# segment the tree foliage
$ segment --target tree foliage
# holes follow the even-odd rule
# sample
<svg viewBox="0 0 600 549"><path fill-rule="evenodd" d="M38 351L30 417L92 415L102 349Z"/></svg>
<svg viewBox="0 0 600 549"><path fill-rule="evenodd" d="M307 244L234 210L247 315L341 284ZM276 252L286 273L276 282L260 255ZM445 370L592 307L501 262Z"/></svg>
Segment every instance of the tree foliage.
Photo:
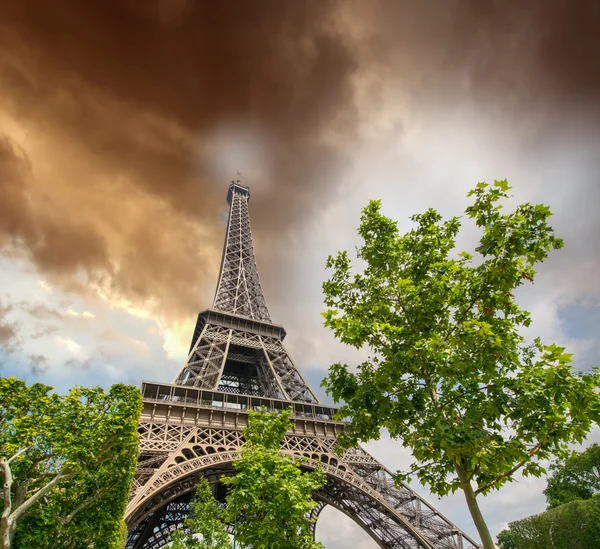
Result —
<svg viewBox="0 0 600 549"><path fill-rule="evenodd" d="M596 443L580 453L574 452L565 459L552 465L553 474L548 480L548 486L545 491L550 511L511 523L509 529L501 531L497 538L500 549L533 549L549 547L556 549L576 547L588 548L600 546L600 493L598 495L600 463L600 447Z"/></svg>
<svg viewBox="0 0 600 549"><path fill-rule="evenodd" d="M548 481L547 487L544 491L550 508L558 506L579 499L586 500L591 498L600 491L600 445L594 444L581 453L574 453L566 459L551 466L552 474Z"/></svg>
<svg viewBox="0 0 600 549"><path fill-rule="evenodd" d="M183 529L173 532L171 549L230 549L230 543L229 536L223 527L227 520L225 510L213 496L208 481L203 477L198 485L192 505L192 511L191 516L185 519Z"/></svg>
<svg viewBox="0 0 600 549"><path fill-rule="evenodd" d="M600 416L600 404L596 389L600 383L599 373L572 374L570 355L557 345L544 345L538 338L529 346L521 333L531 322L530 313L518 305L514 295L525 282L534 282L536 264L544 260L550 251L564 246L549 224L550 209L543 205L523 204L505 214L501 202L509 196L506 180L489 185L480 182L468 195L475 198L466 211L481 233L475 254L455 251L455 240L462 223L458 217L445 220L433 208L411 218L416 227L401 235L396 222L382 215L380 201L371 201L363 211L359 232L364 242L357 252L364 267L363 273L354 271L347 251L328 258L327 266L334 273L323 285L326 306L325 323L343 343L359 348L367 347L373 355L353 372L344 364L333 364L323 384L336 401L343 403L339 414L350 421L339 440L345 446L380 437L381 427L411 449L415 462L408 474L397 474L398 479L414 474L440 496L461 488L486 549L494 545L475 498L510 481L519 469L526 475L541 475L544 471L537 460L566 455L568 442L581 442Z"/></svg>
<svg viewBox="0 0 600 549"><path fill-rule="evenodd" d="M600 495L588 500L576 500L551 509L543 513L525 519L510 523L510 535L516 549L597 549L600 545Z"/></svg>
<svg viewBox="0 0 600 549"><path fill-rule="evenodd" d="M505 529L500 532L497 536L497 542L499 549L518 549L514 542L513 538L512 533L509 529Z"/></svg>
<svg viewBox="0 0 600 549"><path fill-rule="evenodd" d="M279 413L273 412L250 412L249 425L244 431L244 443L241 459L234 463L237 474L222 480L229 488L227 499L227 514L231 522L236 521L236 540L240 543L240 547L268 549L322 549L322 545L313 541L308 514L317 504L312 498L312 493L324 484L325 478L323 471L303 472L300 467L301 461L280 453L280 445L290 425L291 409Z"/></svg>
<svg viewBox="0 0 600 549"><path fill-rule="evenodd" d="M29 386L17 378L0 378L0 467L4 485L2 498L1 549L28 548L50 549L55 547L108 549L122 547L125 533L122 519L136 466L138 446L138 421L141 410L141 395L137 388L119 384L106 391L98 387L92 388L75 387L65 396L52 392L52 387L38 383Z"/></svg>
<svg viewBox="0 0 600 549"><path fill-rule="evenodd" d="M280 445L290 426L291 408L281 413L249 410L249 425L243 430L244 440L240 459L233 464L238 473L233 476L220 479L229 488L226 498L227 508L221 507L212 495L208 482L204 479L199 483L193 505L193 515L183 523L185 528L173 534L173 549L224 549L229 547L228 537L224 530L226 523L234 523L236 543L239 548L282 549L323 549L322 544L315 542L312 535L309 513L317 504L311 495L325 483L325 474L319 470L308 472L301 469L302 461L280 453Z"/></svg>

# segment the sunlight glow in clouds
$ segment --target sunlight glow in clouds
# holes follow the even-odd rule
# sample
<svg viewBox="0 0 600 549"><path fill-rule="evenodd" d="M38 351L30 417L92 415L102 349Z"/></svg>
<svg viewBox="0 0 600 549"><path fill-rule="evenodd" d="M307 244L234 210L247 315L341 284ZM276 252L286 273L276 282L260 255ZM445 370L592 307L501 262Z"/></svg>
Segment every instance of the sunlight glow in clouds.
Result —
<svg viewBox="0 0 600 549"><path fill-rule="evenodd" d="M78 344L70 338L64 338L57 335L56 340L57 342L68 350L70 354L76 357L82 357L83 355L82 350L82 346Z"/></svg>

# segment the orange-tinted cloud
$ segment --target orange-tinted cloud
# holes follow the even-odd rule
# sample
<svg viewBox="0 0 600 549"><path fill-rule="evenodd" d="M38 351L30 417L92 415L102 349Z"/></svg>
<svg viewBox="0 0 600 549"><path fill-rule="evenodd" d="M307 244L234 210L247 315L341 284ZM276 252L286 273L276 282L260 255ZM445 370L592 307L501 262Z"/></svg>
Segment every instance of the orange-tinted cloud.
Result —
<svg viewBox="0 0 600 549"><path fill-rule="evenodd" d="M373 4L359 1L355 3L357 16L364 36L366 56L375 67L374 71L384 80L400 82L417 103L448 105L478 103L489 113L530 118L534 126L541 115L551 114L555 110L581 108L593 111L595 117L600 117L600 36L597 30L600 25L600 4L595 0L584 0L574 3L567 0L509 0L482 2L475 0L450 0L441 2L412 2L408 0L382 0Z"/></svg>
<svg viewBox="0 0 600 549"><path fill-rule="evenodd" d="M322 202L333 197L345 169L351 168L352 151L343 149L357 138L357 124L381 99L382 88L397 81L415 104L474 101L513 115L584 104L595 117L600 93L597 1L478 2L470 1L420 2L383 1L361 2L258 0L251 2L207 2L188 0L4 1L0 29L0 244L13 253L26 254L48 278L84 293L91 284L116 297L151 308L169 322L191 317L205 302L217 272L224 227L220 217L228 180L240 169L253 190L252 221L258 238L269 236L276 250L261 250L266 261L277 261L276 235L307 222ZM370 92L358 105L355 85L375 74Z"/></svg>
<svg viewBox="0 0 600 549"><path fill-rule="evenodd" d="M45 274L80 289L90 282L135 303L159 302L165 315L172 318L195 313L207 272L213 280L218 265L223 229L219 220L228 181L240 166L215 162L215 140L244 138L234 147L250 147L257 131L267 136L272 150L260 171L263 199L257 217L264 218L263 230L275 229L308 213L320 186L326 191L327 176L340 159L334 148L320 142L322 132L352 115L350 80L354 66L342 36L326 26L335 3L262 1L257 3L145 2L58 2L51 4L8 2L0 26L0 75L3 85L0 113L7 122L1 150L3 207L8 212L0 226L2 241L17 242Z"/></svg>

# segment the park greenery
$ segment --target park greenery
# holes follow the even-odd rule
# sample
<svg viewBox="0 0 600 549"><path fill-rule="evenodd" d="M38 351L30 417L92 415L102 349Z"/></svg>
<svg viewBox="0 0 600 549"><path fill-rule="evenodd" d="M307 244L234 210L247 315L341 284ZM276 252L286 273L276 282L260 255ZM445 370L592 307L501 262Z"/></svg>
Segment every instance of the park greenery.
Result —
<svg viewBox="0 0 600 549"><path fill-rule="evenodd" d="M343 447L378 438L382 428L411 450L415 461L408 472L396 474L398 480L415 475L435 493L442 496L462 488L470 512L485 549L495 547L477 499L513 480L516 473L539 476L546 472L539 461L567 455L569 443L583 441L593 424L600 420L599 373L594 369L585 373L573 373L570 356L562 347L525 337L532 320L529 312L518 305L516 297L524 284L534 282L536 265L564 244L548 223L552 211L545 205L520 204L506 213L502 203L510 198L507 181L497 181L492 185L480 182L468 195L473 198L465 213L479 232L479 243L473 254L456 250L456 239L463 221L458 216L445 220L434 208L411 218L414 227L402 235L395 221L381 214L381 201L373 201L363 210L359 230L363 242L357 251L360 269L354 269L347 251L328 258L326 266L334 272L323 285L326 306L325 323L343 343L369 351L371 356L355 369L340 363L332 365L323 385L341 407L339 416L349 420L339 440Z"/></svg>
<svg viewBox="0 0 600 549"><path fill-rule="evenodd" d="M173 549L226 549L231 545L224 531L226 524L235 524L235 544L241 549L254 547L264 549L323 549L322 544L314 541L311 529L310 511L318 504L312 499L313 493L325 483L325 474L318 469L310 472L301 470L303 460L280 454L280 445L290 425L292 409L281 412L249 411L249 425L243 430L244 441L239 460L234 462L235 475L224 477L220 480L227 486L226 506L219 505L214 497L206 480L200 482L192 505L193 513L184 523L184 529L173 534Z"/></svg>
<svg viewBox="0 0 600 549"><path fill-rule="evenodd" d="M40 383L28 384L14 377L0 379L0 473L3 485L1 504L0 549L24 549L34 547L38 549L67 548L119 549L123 547L126 531L123 516L137 462L138 444L138 422L141 411L141 394L137 388L120 384L114 385L107 391L97 387L92 388L74 387L65 396L52 391L52 387Z"/></svg>
<svg viewBox="0 0 600 549"><path fill-rule="evenodd" d="M549 508L556 507L577 500L589 500L600 492L600 446L596 442L581 453L576 452L563 461L555 463L550 467L552 474L548 481L547 487L544 491Z"/></svg>
<svg viewBox="0 0 600 549"><path fill-rule="evenodd" d="M570 502L550 509L543 513L510 523L510 539L514 545L514 549L597 549L600 545L600 497L596 496L591 500L574 500Z"/></svg>
<svg viewBox="0 0 600 549"><path fill-rule="evenodd" d="M594 444L582 452L573 454L564 460L554 463L551 467L552 474L544 491L548 505L548 510L540 514L510 523L509 528L500 532L497 538L499 547L503 549L570 549L574 547L581 549L594 549L600 546L600 445Z"/></svg>

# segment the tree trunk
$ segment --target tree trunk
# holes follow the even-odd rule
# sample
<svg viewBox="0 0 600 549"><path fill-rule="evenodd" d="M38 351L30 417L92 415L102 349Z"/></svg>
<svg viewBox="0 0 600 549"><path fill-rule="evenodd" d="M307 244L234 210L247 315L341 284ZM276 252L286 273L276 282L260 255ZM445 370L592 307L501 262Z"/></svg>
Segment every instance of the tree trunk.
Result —
<svg viewBox="0 0 600 549"><path fill-rule="evenodd" d="M2 522L0 530L0 549L10 549L12 545L12 541L14 536L14 528L12 522L8 517L2 517Z"/></svg>
<svg viewBox="0 0 600 549"><path fill-rule="evenodd" d="M478 505L474 491L465 471L460 466L455 464L455 468L459 478L467 503L472 518L483 544L483 549L496 549L496 546L482 515Z"/></svg>

